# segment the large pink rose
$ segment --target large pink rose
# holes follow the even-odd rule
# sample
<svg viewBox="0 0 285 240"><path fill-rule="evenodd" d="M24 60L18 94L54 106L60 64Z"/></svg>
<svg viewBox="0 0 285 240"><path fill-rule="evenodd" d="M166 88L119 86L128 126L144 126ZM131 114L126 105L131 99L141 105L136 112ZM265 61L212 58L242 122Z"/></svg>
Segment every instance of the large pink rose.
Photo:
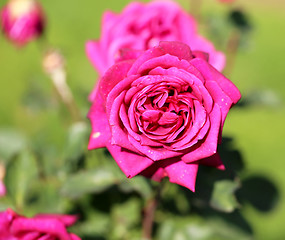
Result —
<svg viewBox="0 0 285 240"><path fill-rule="evenodd" d="M34 0L10 0L2 9L0 15L1 26L3 31L9 40L10 39L14 44L21 46L38 37L42 34L44 27L44 19L42 10L39 3Z"/></svg>
<svg viewBox="0 0 285 240"><path fill-rule="evenodd" d="M192 50L203 51L209 54L209 63L219 70L223 69L225 62L225 58L223 54L215 50L213 44L198 34L196 28L196 23L194 18L185 12L175 3L171 1L155 1L146 4L135 2L130 3L120 14L116 14L109 11L105 12L103 16L102 29L100 40L87 42L86 47L87 54L90 60L101 76L102 76L109 67L113 65L121 49L128 48L142 50L146 50L151 47L156 46L161 41L180 41L190 45ZM89 98L93 99L92 94Z"/></svg>
<svg viewBox="0 0 285 240"><path fill-rule="evenodd" d="M74 224L77 218L75 216L69 215L45 214L41 214L36 216L32 218L28 218L19 215L12 210L10 209L0 213L0 240L80 240L79 237L72 233L68 233L66 229L70 225Z"/></svg>
<svg viewBox="0 0 285 240"><path fill-rule="evenodd" d="M130 178L138 174L146 176L158 181L167 176L170 181L186 187L194 191L196 175L199 163L223 169L224 167L217 152L217 146L226 116L231 106L240 99L240 93L233 83L219 72L206 61L206 55L200 52L191 52L190 48L185 44L177 42L160 42L159 46L150 49L142 53L129 50L124 52L119 61L109 69L96 86L95 98L88 115L92 125L92 131L89 144L89 149L107 147L122 171Z"/></svg>

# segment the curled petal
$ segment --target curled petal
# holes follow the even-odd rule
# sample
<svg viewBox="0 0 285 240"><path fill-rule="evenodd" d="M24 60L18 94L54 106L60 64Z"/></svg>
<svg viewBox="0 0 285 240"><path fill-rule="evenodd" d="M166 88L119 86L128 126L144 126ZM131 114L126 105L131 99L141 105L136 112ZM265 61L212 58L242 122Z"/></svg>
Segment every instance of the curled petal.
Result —
<svg viewBox="0 0 285 240"><path fill-rule="evenodd" d="M114 158L116 162L121 169L128 178L131 178L137 175L144 170L153 164L153 161L147 157L130 151L121 147L109 143L107 146L108 149Z"/></svg>
<svg viewBox="0 0 285 240"><path fill-rule="evenodd" d="M199 58L194 58L196 59L191 60L191 64L195 66L201 73L205 79L212 80L214 79L224 92L232 99L233 103L237 103L241 97L241 95L238 89L232 82L219 72L213 67L203 60Z"/></svg>
<svg viewBox="0 0 285 240"><path fill-rule="evenodd" d="M210 129L204 141L199 144L194 145L192 150L188 153L181 157L182 160L187 163L191 163L207 157L209 157L215 154L217 150L217 146L219 133L221 125L221 112L219 106L215 104L212 112L210 115L210 125L211 123Z"/></svg>

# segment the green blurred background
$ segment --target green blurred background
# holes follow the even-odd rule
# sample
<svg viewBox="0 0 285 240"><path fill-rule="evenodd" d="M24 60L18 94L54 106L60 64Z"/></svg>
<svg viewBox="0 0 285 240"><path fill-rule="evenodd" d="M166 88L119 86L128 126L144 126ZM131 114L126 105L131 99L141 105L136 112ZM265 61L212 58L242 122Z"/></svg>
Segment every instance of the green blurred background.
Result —
<svg viewBox="0 0 285 240"><path fill-rule="evenodd" d="M244 97L250 104L246 107L237 107L231 111L225 124L224 135L232 137L236 147L241 153L244 160L246 169L244 178L251 175L262 176L270 180L277 187L279 194L276 198L276 205L271 211L263 212L256 209L247 203L243 204L241 210L252 226L257 240L280 239L285 239L285 231L284 227L285 217L285 176L284 171L285 167L283 154L285 141L285 109L284 105L285 97L285 71L283 54L285 54L285 2L281 0L237 0L232 7L239 8L246 12L252 25L252 29L240 48L230 78L240 89ZM31 43L26 47L18 49L13 46L1 35L0 40L0 129L14 128L25 134L31 139L44 138L47 143L51 142L61 149L65 136L63 127L68 127L70 121L68 113L59 118L57 108L64 108L54 100L52 107L47 99L54 95L48 78L43 74L41 68L42 44L38 42ZM59 48L65 56L68 76L68 82L75 95L77 103L82 110L82 114L86 115L89 105L87 97L93 86L96 78L96 74L85 56L84 46L87 39L99 38L101 15L107 9L119 12L130 0L108 0L102 1L86 0L82 1L58 0L42 1L47 17L47 25L46 36L49 43ZM214 0L203 0L202 13L205 19L212 20L216 28L224 26L230 6L226 4L220 4ZM189 12L189 1L179 0L178 2ZM41 137L41 128L55 129ZM208 34L208 39L215 38L214 34ZM6 1L0 0L0 8L4 5ZM222 44L218 45L222 51L226 47ZM38 102L32 102L35 95ZM269 194L264 190L264 196ZM206 30L201 28L202 32Z"/></svg>

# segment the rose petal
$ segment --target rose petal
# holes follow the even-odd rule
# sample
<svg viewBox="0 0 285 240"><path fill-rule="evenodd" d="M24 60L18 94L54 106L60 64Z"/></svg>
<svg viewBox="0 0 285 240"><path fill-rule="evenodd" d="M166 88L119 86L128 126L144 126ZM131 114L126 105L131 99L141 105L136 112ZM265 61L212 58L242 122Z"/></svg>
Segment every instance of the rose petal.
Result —
<svg viewBox="0 0 285 240"><path fill-rule="evenodd" d="M169 150L165 148L154 148L147 145L143 145L132 137L132 136L129 135L128 138L132 145L142 153L146 155L149 158L154 161L158 161L163 159L175 157L179 156L183 154L182 152L177 152Z"/></svg>
<svg viewBox="0 0 285 240"><path fill-rule="evenodd" d="M205 52L199 51L193 51L192 53L195 58L199 58L203 59L208 62L209 60L209 54Z"/></svg>
<svg viewBox="0 0 285 240"><path fill-rule="evenodd" d="M185 162L181 161L177 161L165 167L165 170L169 178L169 181L183 186L189 189L194 192L195 192L195 186L196 178L198 170L198 164L192 163L194 164L186 164Z"/></svg>
<svg viewBox="0 0 285 240"><path fill-rule="evenodd" d="M127 177L130 178L134 177L152 164L153 164L153 161L147 157L143 156L127 150L115 145L113 145L110 143L106 145L111 154L114 158L118 165Z"/></svg>
<svg viewBox="0 0 285 240"><path fill-rule="evenodd" d="M50 235L46 235L46 233L44 236L40 236L43 234L39 232L28 232L21 236L21 240L44 240L51 239L51 236Z"/></svg>
<svg viewBox="0 0 285 240"><path fill-rule="evenodd" d="M96 69L99 73L100 76L102 76L108 68L109 63L108 62L107 56L108 55L104 54L103 49L98 41L88 41L85 46L86 52L88 58L92 64Z"/></svg>
<svg viewBox="0 0 285 240"><path fill-rule="evenodd" d="M183 43L174 41L168 42L170 41L162 41L159 43L159 47L163 49L164 51L172 56L176 56L177 57L181 60L184 59L188 61L189 61L193 58L191 50L189 46Z"/></svg>
<svg viewBox="0 0 285 240"><path fill-rule="evenodd" d="M167 174L163 168L159 163L160 162L156 162L146 169L139 174L143 176L144 176L153 180L156 181L160 182L163 178L167 176Z"/></svg>
<svg viewBox="0 0 285 240"><path fill-rule="evenodd" d="M70 233L71 240L81 240L81 238L76 235L72 233Z"/></svg>
<svg viewBox="0 0 285 240"><path fill-rule="evenodd" d="M16 235L20 234L23 232L31 231L35 232L39 232L49 234L53 236L62 240L70 240L69 235L66 230L63 224L63 223L56 219L50 220L52 219L43 219L39 218L39 219L35 218L31 219L22 217L19 217L13 221L11 228L11 232Z"/></svg>
<svg viewBox="0 0 285 240"><path fill-rule="evenodd" d="M51 219L56 219L63 223L66 227L73 225L77 220L79 218L75 215L71 215L55 214L38 214L34 217L37 218L49 219L53 220Z"/></svg>
<svg viewBox="0 0 285 240"><path fill-rule="evenodd" d="M131 66L132 66L133 60L127 60L125 61L119 62L114 65L109 69L100 81L99 84L99 90L101 94L104 101L106 101L108 95L113 88L125 78L128 71Z"/></svg>
<svg viewBox="0 0 285 240"><path fill-rule="evenodd" d="M225 170L225 167L221 159L219 154L217 153L207 158L200 160L199 159L199 164L209 166L214 167L220 170Z"/></svg>
<svg viewBox="0 0 285 240"><path fill-rule="evenodd" d="M198 58L194 58L196 59L191 60L191 64L193 65L201 72L205 79L210 80L216 81L223 91L232 99L233 103L237 103L241 97L241 95L238 89L232 82L219 72L217 70L202 59Z"/></svg>
<svg viewBox="0 0 285 240"><path fill-rule="evenodd" d="M211 124L210 129L207 136L206 135L205 141L200 144L198 143L192 147L194 149L180 158L186 163L190 163L211 156L215 154L217 150L217 145L219 133L221 125L221 112L219 106L216 104L214 104L213 110L211 114L210 115L210 122Z"/></svg>
<svg viewBox="0 0 285 240"><path fill-rule="evenodd" d="M233 102L231 98L225 94L216 81L207 81L206 84L206 86L213 99L215 103L219 105L221 110L222 116L222 123L221 125L223 126L225 120L229 110L233 104Z"/></svg>
<svg viewBox="0 0 285 240"><path fill-rule="evenodd" d="M162 48L157 47L155 47L150 49L145 52L134 62L128 73L128 76L133 75L138 73L138 70L141 66L143 64L148 60L153 59L151 58L159 57L165 55L165 53Z"/></svg>
<svg viewBox="0 0 285 240"><path fill-rule="evenodd" d="M166 69L174 66L178 68L186 69L189 67L189 63L187 61L183 60L179 60L179 58L175 56L169 55L168 53L166 54L161 56L155 57L142 63L140 67L138 68L137 73L141 74L145 74L151 70L157 67L159 67L166 68Z"/></svg>

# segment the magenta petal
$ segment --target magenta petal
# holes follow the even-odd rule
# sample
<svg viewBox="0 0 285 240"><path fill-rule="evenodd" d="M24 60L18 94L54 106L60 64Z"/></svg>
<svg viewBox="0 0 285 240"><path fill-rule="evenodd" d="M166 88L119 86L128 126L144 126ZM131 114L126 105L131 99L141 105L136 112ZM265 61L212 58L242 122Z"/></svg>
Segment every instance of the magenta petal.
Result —
<svg viewBox="0 0 285 240"><path fill-rule="evenodd" d="M172 41L168 42L167 41L163 41L159 43L159 47L160 47L167 53L173 56L177 56L180 60L184 59L188 61L189 61L193 58L191 50L189 46L181 42Z"/></svg>
<svg viewBox="0 0 285 240"><path fill-rule="evenodd" d="M95 96L94 102L90 110L89 109L88 118L90 119L92 127L92 131L89 139L88 150L105 147L106 146L106 142L110 137L111 136L110 129L104 107L103 106L103 101L101 96L98 90L97 89Z"/></svg>
<svg viewBox="0 0 285 240"><path fill-rule="evenodd" d="M113 145L110 143L106 145L111 154L114 158L118 165L124 173L128 178L131 178L135 176L147 168L154 162L147 157L146 157L127 150L115 145Z"/></svg>
<svg viewBox="0 0 285 240"><path fill-rule="evenodd" d="M204 142L202 142L200 146L198 145L195 149L195 145L193 146L193 150L181 157L181 158L185 163L189 163L194 162L213 155L216 153L217 149L218 138L221 125L221 111L218 105L216 104L215 103L212 112L209 117L210 117L210 122L211 124L210 129L207 135ZM200 143L198 141L198 143L196 145Z"/></svg>
<svg viewBox="0 0 285 240"><path fill-rule="evenodd" d="M49 234L62 240L70 240L69 235L66 230L63 224L59 220L55 219L51 220L52 219L30 219L22 217L19 217L13 221L11 228L11 232L16 235L20 234L23 232L27 232L31 231L44 233Z"/></svg>
<svg viewBox="0 0 285 240"><path fill-rule="evenodd" d="M163 148L158 148L158 149L148 146L143 145L132 137L132 136L129 135L129 140L134 147L144 154L150 159L154 161L157 161L162 160L168 158L176 157L182 155L182 153L180 152L171 151L167 149Z"/></svg>
<svg viewBox="0 0 285 240"><path fill-rule="evenodd" d="M199 161L199 164L208 166L217 168L217 169L221 170L225 170L225 167L221 159L219 154L217 153L207 158L203 159Z"/></svg>
<svg viewBox="0 0 285 240"><path fill-rule="evenodd" d="M102 76L108 68L108 60L106 59L107 55L103 50L99 42L95 41L88 41L86 44L85 49L86 47L86 53L88 57L92 64L99 73L101 77Z"/></svg>
<svg viewBox="0 0 285 240"><path fill-rule="evenodd" d="M153 180L156 181L160 182L163 178L167 176L167 174L163 168L161 163L159 162L160 161L156 162L146 169L139 174L143 176L144 176ZM162 161L163 163L163 160Z"/></svg>
<svg viewBox="0 0 285 240"><path fill-rule="evenodd" d="M161 67L167 69L174 66L178 68L182 68L186 69L189 67L189 63L185 60L180 60L178 57L167 54L161 56L155 57L142 63L140 67L138 68L137 72L142 75L151 70L157 67Z"/></svg>
<svg viewBox="0 0 285 240"><path fill-rule="evenodd" d="M132 65L133 61L134 60L128 60L126 61L118 62L109 69L100 81L99 84L99 90L101 94L104 101L106 101L107 97L110 92L114 87L116 85L126 77L127 73Z"/></svg>
<svg viewBox="0 0 285 240"><path fill-rule="evenodd" d="M206 83L206 87L211 95L215 103L219 105L221 110L222 116L222 126L224 122L229 110L233 103L231 98L225 94L216 81L207 81Z"/></svg>
<svg viewBox="0 0 285 240"><path fill-rule="evenodd" d="M25 233L22 237L21 235L21 240L47 240L51 239L51 236L50 235L46 235L46 233L44 236L40 236L43 235L39 232L27 232L29 233Z"/></svg>
<svg viewBox="0 0 285 240"><path fill-rule="evenodd" d="M0 212L0 239L2 240L1 237L3 236L10 235L9 231L9 227L11 223L13 220L17 215L12 209L7 209L6 211L2 212Z"/></svg>
<svg viewBox="0 0 285 240"><path fill-rule="evenodd" d="M117 96L121 94L121 92L125 91L125 90L130 88L130 86L134 81L137 77L138 76L131 76L126 78L121 81L115 86L114 87L108 95L106 101L106 112L108 117L110 114L110 112L113 106L113 103L117 97Z"/></svg>
<svg viewBox="0 0 285 240"><path fill-rule="evenodd" d="M182 161L177 161L165 167L165 170L169 178L169 181L183 186L189 189L194 192L195 192L195 186L196 178L198 170L198 164L192 163L194 164L188 164Z"/></svg>
<svg viewBox="0 0 285 240"><path fill-rule="evenodd" d="M205 52L199 51L193 51L192 53L195 58L199 58L203 59L208 62L209 60L209 54Z"/></svg>
<svg viewBox="0 0 285 240"><path fill-rule="evenodd" d="M129 142L127 133L120 127L121 125L121 121L122 120L124 124L124 126L128 131L132 131L129 126L128 119L124 119L121 115L121 120L120 121L120 112L124 110L122 110L123 106L121 103L124 97L124 92L122 92L115 100L111 110L110 113L110 117L109 121L110 123L112 136L111 140L111 144L116 145L117 145L135 153L140 154L140 152Z"/></svg>
<svg viewBox="0 0 285 240"><path fill-rule="evenodd" d="M116 60L116 62L118 62L126 60L136 59L144 52L141 50L135 50L127 48L124 48L119 50L119 56Z"/></svg>
<svg viewBox="0 0 285 240"><path fill-rule="evenodd" d="M150 59L164 55L165 55L165 53L162 49L158 47L153 47L155 48L152 48L143 53L134 63L130 69L128 73L128 76L133 75L138 73L138 70L141 66L143 64L148 60L150 60Z"/></svg>
<svg viewBox="0 0 285 240"><path fill-rule="evenodd" d="M199 58L194 58L196 59L191 60L191 64L195 66L201 73L204 77L206 79L216 81L223 91L232 99L233 103L237 103L241 97L241 95L237 87L228 79L205 61L204 60Z"/></svg>
<svg viewBox="0 0 285 240"><path fill-rule="evenodd" d="M81 238L76 235L72 233L70 233L70 236L71 240L81 240Z"/></svg>
<svg viewBox="0 0 285 240"><path fill-rule="evenodd" d="M38 214L34 217L38 218L47 219L56 219L63 223L66 227L73 225L77 220L79 218L75 215L71 215L55 214Z"/></svg>

